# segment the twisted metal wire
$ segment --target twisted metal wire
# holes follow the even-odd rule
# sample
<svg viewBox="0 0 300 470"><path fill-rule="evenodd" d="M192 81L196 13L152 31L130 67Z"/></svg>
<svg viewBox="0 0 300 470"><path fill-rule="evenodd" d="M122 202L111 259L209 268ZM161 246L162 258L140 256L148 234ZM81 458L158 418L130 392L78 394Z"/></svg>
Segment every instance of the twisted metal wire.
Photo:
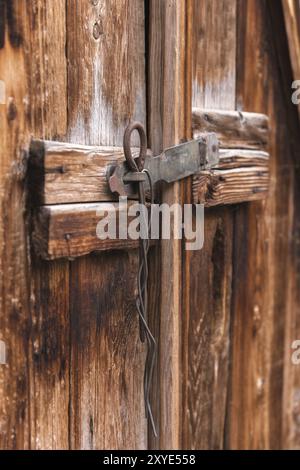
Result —
<svg viewBox="0 0 300 470"><path fill-rule="evenodd" d="M143 171L148 177L150 188L150 215L148 218L148 225L146 219L143 224L147 224L147 238L145 239L140 238L140 246L139 255L140 259L139 263L138 282L138 295L136 301L136 306L140 321L141 331L141 339L146 338L147 344L147 353L144 372L144 393L146 417L150 420L153 433L157 438L157 433L152 411L150 401L150 393L153 374L157 351L157 346L156 341L149 328L148 323L148 317L147 313L148 307L147 284L149 271L148 270L148 254L150 243L151 221L151 212L153 201L153 188L151 176L148 170L144 169ZM143 181L139 185L139 203L145 205L146 203L145 191Z"/></svg>
<svg viewBox="0 0 300 470"><path fill-rule="evenodd" d="M154 367L157 351L157 346L156 341L148 325L148 301L147 284L149 271L148 268L148 254L150 243L151 224L153 197L153 186L151 176L149 171L143 168L146 155L147 147L146 133L142 124L138 122L132 122L126 129L124 135L124 152L129 168L134 172L142 172L146 174L149 182L150 190L150 216L147 220L143 219L144 227L147 227L147 236L144 240L140 235L139 258L139 266L137 283L138 291L136 302L136 306L139 318L140 328L140 338L143 343L146 339L147 345L147 352L144 373L144 390L145 410L146 418L150 420L151 425L154 436L158 437L155 424L150 401L150 393ZM133 159L130 147L130 138L133 130L137 130L140 137L140 153L138 159ZM139 203L146 208L146 199L144 181L138 182ZM140 231L142 234L142 229L140 226ZM143 216L146 214L142 211Z"/></svg>

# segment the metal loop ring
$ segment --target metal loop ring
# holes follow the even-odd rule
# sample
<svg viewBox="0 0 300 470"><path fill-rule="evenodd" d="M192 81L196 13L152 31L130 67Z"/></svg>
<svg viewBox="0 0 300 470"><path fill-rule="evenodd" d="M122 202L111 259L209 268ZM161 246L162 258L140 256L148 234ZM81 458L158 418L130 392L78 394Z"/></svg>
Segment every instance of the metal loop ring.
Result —
<svg viewBox="0 0 300 470"><path fill-rule="evenodd" d="M123 141L123 145L125 157L128 165L131 171L142 171L143 169L146 156L147 148L147 140L145 130L143 126L140 122L134 122L129 124L125 131ZM132 156L130 143L131 135L134 130L138 131L140 139L140 150L139 157L135 159Z"/></svg>

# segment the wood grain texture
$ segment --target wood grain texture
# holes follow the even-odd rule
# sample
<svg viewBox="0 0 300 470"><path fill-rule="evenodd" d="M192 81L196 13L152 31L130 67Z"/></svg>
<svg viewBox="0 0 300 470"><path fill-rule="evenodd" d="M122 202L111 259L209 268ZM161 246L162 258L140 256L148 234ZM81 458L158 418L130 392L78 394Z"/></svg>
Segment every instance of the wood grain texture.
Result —
<svg viewBox="0 0 300 470"><path fill-rule="evenodd" d="M116 199L109 189L107 181L107 171L109 166L120 163L125 160L123 148L119 147L105 147L87 146L60 142L40 141L32 141L30 146L29 165L29 191L31 192L34 205L96 202ZM133 157L138 157L139 151L132 150Z"/></svg>
<svg viewBox="0 0 300 470"><path fill-rule="evenodd" d="M273 329L282 328L283 320L275 326L274 307L272 292L274 288L274 237L271 237L271 229L275 230L271 219L264 219L265 206L258 203L253 206L239 207L235 217L234 273L232 310L232 348L229 403L227 421L226 446L235 449L270 448L270 412L278 420L273 439L280 440L281 402L280 390L272 399L272 412L269 406L271 381L270 376L270 369L275 362L275 356L271 359ZM239 45L237 79L238 83L237 98L241 109L251 106L255 110L261 112L271 112L269 116L273 130L270 136L273 168L271 168L270 201L273 215L274 207L271 200L275 197L275 188L274 173L276 162L274 142L274 116L276 112L273 108L274 90L265 77L271 77L270 50L264 46L267 42L266 29L266 16L261 2L239 2L239 20L238 31ZM282 351L282 340L278 344L276 367L280 370L280 358ZM260 51L259 59L253 68L253 62L257 57L257 51ZM252 41L255 30L255 42ZM249 65L252 64L250 74ZM280 376L278 383L280 388Z"/></svg>
<svg viewBox="0 0 300 470"><path fill-rule="evenodd" d="M185 253L185 264L183 272L183 297L184 301L183 322L183 369L182 373L183 393L183 448L198 449L218 449L223 447L226 408L229 350L230 305L231 293L232 271L231 263L233 219L230 207L220 210L210 209L205 211L205 235L203 250ZM193 68L193 107L231 111L235 109L236 46L236 0L199 1L195 0L193 4L193 46L192 50Z"/></svg>
<svg viewBox="0 0 300 470"><path fill-rule="evenodd" d="M83 203L71 204L70 200L77 198L84 201L91 185L82 184L83 197L79 191L80 184L72 185L72 177L67 177L69 184L64 183L63 187L71 189L58 194L57 203L61 198L69 204L44 205L36 208L33 218L32 239L36 253L44 259L54 259L63 257L72 258L84 255L94 251L99 251L111 249L129 249L137 245L129 239L119 239L118 230L116 232L116 239L110 239L101 240L95 235L98 222L112 212L116 217L116 228L118 229L120 207L118 203ZM218 205L231 204L262 199L267 196L269 187L269 153L250 150L229 149L220 149L220 162L213 169L201 172L193 177L191 186L185 200L191 200L195 203L201 203L208 207ZM82 164L87 168L88 163L81 163L87 159L86 153L91 154L92 161L89 166L87 173L98 173L102 171L102 161L108 163L118 158L118 152L122 154L120 149L103 148L96 150L92 147L74 147L69 144L58 144L52 142L49 146L45 176L47 177L47 171L52 170L56 171L63 166L78 178ZM100 184L100 176L98 187L95 185L92 199L97 197L100 191L103 195L107 186L103 171L103 190ZM47 194L56 195L49 180ZM67 158L63 158L64 152L70 157L70 164ZM132 203L128 199L128 210ZM74 162L77 153L78 164ZM133 216L127 218L129 224ZM36 173L37 167L30 171ZM29 190L33 192L33 184ZM54 187L59 188L55 182ZM36 176L41 174L37 171Z"/></svg>
<svg viewBox="0 0 300 470"><path fill-rule="evenodd" d="M77 259L72 266L70 279L71 317L71 347L72 367L71 371L70 430L70 447L90 449L113 448L146 448L147 424L144 415L144 404L142 388L145 348L140 345L137 315L133 306L136 293L137 253L132 254L133 260L128 264L128 255L122 253ZM123 132L130 120L138 120L145 124L145 56L144 3L139 0L79 1L67 0L67 41L66 52L68 60L68 142L90 145L122 146Z"/></svg>
<svg viewBox="0 0 300 470"><path fill-rule="evenodd" d="M26 154L31 133L40 138L52 138L66 132L66 65L64 52L65 40L65 1L58 0L54 11L52 2L35 0L28 6L27 1L1 1L0 77L4 85L5 95L0 107L1 133L1 164L0 168L1 228L0 240L1 252L1 316L0 325L1 335L7 346L7 365L1 367L0 405L1 411L0 447L8 449L68 447L68 390L63 375L59 375L65 356L57 354L53 357L53 341L58 351L65 351L65 333L64 328L68 294L67 290L58 292L61 279L68 279L68 262L55 263L51 266L41 265L28 256L29 252L26 221ZM61 323L51 322L51 329L44 329L44 320L35 324L37 318L45 318L49 313L48 305L36 301L48 287L57 298L53 306L59 304ZM40 281L42 271L44 283L42 288ZM35 362L35 345L39 359ZM54 307L50 316L56 314ZM66 370L69 364L67 359L65 364ZM56 43L54 55L52 47ZM45 408L49 413L45 417ZM39 368L38 363L45 365Z"/></svg>
<svg viewBox="0 0 300 470"><path fill-rule="evenodd" d="M300 14L300 6L298 0L282 0L282 6L284 17L288 41L289 54L291 62L293 74L293 79L296 81L300 80ZM298 104L298 112L300 116L300 104Z"/></svg>
<svg viewBox="0 0 300 470"><path fill-rule="evenodd" d="M49 263L40 260L33 256L38 274L35 279L35 297L32 303L31 352L32 369L29 376L31 387L31 449L69 449L69 436L68 432L69 420L69 403L70 385L69 376L70 360L69 356L70 350L69 335L70 331L69 316L69 272L66 259Z"/></svg>
<svg viewBox="0 0 300 470"><path fill-rule="evenodd" d="M222 149L220 152L220 162L213 169L201 172L193 177L193 185L192 187L194 203L202 203L207 207L222 204L233 204L262 199L267 198L269 187L269 153L250 150L232 150Z"/></svg>
<svg viewBox="0 0 300 470"><path fill-rule="evenodd" d="M162 2L151 0L149 8L149 64L148 68L149 80L149 130L151 149L155 153L186 138L190 138L191 118L190 87L191 83L191 72L188 59L189 47L189 3L182 0L178 1ZM159 423L159 440L151 439L150 444L151 448L174 449L181 448L181 326L181 245L179 240L174 240L164 240L161 244L161 263L160 267L161 281L160 310L159 326L156 330L160 332L159 345L159 385L159 402L155 404L156 419ZM162 190L162 202L171 204L181 201L180 188L180 183L176 183L170 187L164 186Z"/></svg>
<svg viewBox="0 0 300 470"><path fill-rule="evenodd" d="M198 256L190 255L188 261L188 269L185 276L189 282L189 321L185 347L187 364L188 381L184 382L185 392L184 412L185 424L188 428L184 427L184 447L192 449L205 448L209 449L222 447L225 414L224 403L226 396L228 357L230 312L228 306L230 304L231 288L232 224L231 216L224 217L223 208L213 208L205 212L205 246ZM205 275L209 266L209 275ZM225 212L230 213L227 208Z"/></svg>
<svg viewBox="0 0 300 470"><path fill-rule="evenodd" d="M201 1L195 0L193 4L193 71L192 106L204 109L215 109L234 110L233 99L235 95L236 77L235 73L236 33L236 19L233 13L235 9L235 2L228 0L209 0Z"/></svg>
<svg viewBox="0 0 300 470"><path fill-rule="evenodd" d="M146 423L144 411L142 374L145 356L145 348L139 339L135 301L136 291L136 272L138 268L138 252L112 252L104 254L84 257L71 264L71 289L73 293L71 300L73 343L72 351L71 386L72 398L71 405L71 430L70 438L72 448L91 449L108 448L126 449L130 448L139 449L145 447L145 439ZM104 274L99 276L99 271Z"/></svg>
<svg viewBox="0 0 300 470"><path fill-rule="evenodd" d="M118 239L120 226L119 221L121 211L126 218L128 223L123 224L125 230L134 217L125 214L125 209L119 207L119 203L87 203L85 204L66 204L50 206L42 206L35 214L33 218L33 229L32 238L36 253L44 259L69 258L71 259L88 254L94 251L105 251L115 249L129 249L138 247L138 240L126 239ZM111 213L116 220L116 238L110 238L100 239L97 235L97 225L104 218L110 217ZM129 202L128 211L131 206Z"/></svg>
<svg viewBox="0 0 300 470"><path fill-rule="evenodd" d="M278 179L277 188L280 188L283 183L288 187L283 200L276 191L277 226L282 230L286 230L287 235L280 236L280 231L276 240L275 255L279 258L277 263L276 280L275 313L278 318L283 318L279 315L284 311L284 325L280 329L275 331L274 340L274 346L282 337L282 330L284 330L283 361L283 384L276 382L282 371L279 367L272 371L272 393L282 391L282 424L280 436L281 440L280 447L288 449L300 449L299 400L300 381L297 367L291 362L291 345L295 339L300 337L299 319L300 301L299 295L300 275L299 246L299 231L300 209L299 183L300 179L299 168L300 155L299 148L299 121L297 117L296 107L291 103L288 85L292 79L294 72L293 65L290 61L286 51L288 47L283 25L281 20L283 16L280 5L268 4L268 14L271 19L270 29L275 39L275 54L278 60L277 67L284 71L282 81L280 82L281 106L284 111L284 116L277 114L283 121L278 123L279 130L286 122L285 133L282 131L278 145L278 164L276 174ZM277 286L281 285L282 265L287 274L286 288L279 293ZM284 155L283 148L289 141L289 154L287 159ZM275 416L271 413L271 424L272 430L277 424ZM278 447L278 441L273 437L270 444ZM286 220L286 228L283 227Z"/></svg>
<svg viewBox="0 0 300 470"><path fill-rule="evenodd" d="M69 141L90 145L101 145L118 146L122 145L123 134L129 120L137 120L145 124L145 51L144 8L141 0L120 0L80 1L66 0L67 12L67 29L68 33L67 44L68 66L68 109Z"/></svg>
<svg viewBox="0 0 300 470"><path fill-rule="evenodd" d="M107 181L108 167L120 163L125 159L123 149L119 147L107 147L85 146L77 144L32 140L30 147L29 164L29 190L35 205L95 202L117 199L109 189ZM262 150L266 147L268 135L268 121L267 116L253 113L243 113L223 111L203 111L194 109L193 116L193 130L194 138L198 138L205 132L216 132L221 148L225 147L240 149L240 156L228 153L228 158L224 158L221 151L221 158L225 170L227 161L230 168L234 161L236 169L240 161L242 167L246 164L247 156L243 149L251 149ZM249 155L247 166L251 166L251 151ZM138 148L132 152L134 156L138 156Z"/></svg>
<svg viewBox="0 0 300 470"><path fill-rule="evenodd" d="M194 177L193 182L193 201L197 203L201 203L208 207L219 205L242 203L244 202L264 199L268 196L269 182L269 172L268 167L264 168L258 167L249 167L241 169L232 169L225 171L213 170L204 174Z"/></svg>
<svg viewBox="0 0 300 470"><path fill-rule="evenodd" d="M216 132L219 142L220 148L228 148L255 149L262 150L266 147L268 140L268 116L261 114L235 111L213 110L202 110L198 108L193 108L192 122L193 130L193 137L198 138L199 134L205 132Z"/></svg>
<svg viewBox="0 0 300 470"><path fill-rule="evenodd" d="M234 273L232 312L233 317L232 330L231 380L228 404L226 446L235 449L275 449L299 446L298 401L299 380L295 378L291 361L291 343L298 330L296 316L299 311L299 298L293 292L299 269L299 253L295 250L299 197L294 185L298 173L299 151L296 143L299 139L297 110L291 102L289 92L292 76L280 2L264 2L256 1L239 2L239 38L237 96L240 109L250 109L268 114L270 121L270 189L269 198L263 203L255 203L239 207L235 214Z"/></svg>
<svg viewBox="0 0 300 470"><path fill-rule="evenodd" d="M117 297L109 296L111 303L106 301L111 286L100 292L98 304L93 289L105 281L108 268L112 280L128 268L128 257L107 256L107 268L85 258L77 262L69 275L69 261L44 262L30 253L25 222L27 153L31 136L38 139L67 140L88 145L123 145L120 138L128 121L133 118L145 121L144 34L143 5L140 1L107 2L78 2L59 0L55 2L36 0L29 3L20 0L1 2L0 64L1 96L0 113L2 137L0 147L2 156L0 167L1 229L0 234L1 256L1 287L1 337L6 343L8 354L7 365L1 366L1 384L0 405L1 411L0 446L4 448L33 448L42 449L80 447L146 447L146 425L143 413L142 381L144 356L139 344L137 318L132 314L127 361L125 339L120 356L117 350L120 338L126 338L127 317L122 314L129 288L119 290ZM88 344L77 342L76 326L93 328L92 317L98 305L105 305L106 312L115 312L115 341L110 342L111 323L109 314L103 315L101 327L84 337ZM106 385L107 371L111 371L110 400L103 400L109 394L101 391L102 384ZM85 295L89 300L88 315L77 321L85 304ZM136 286L132 284L128 304L133 302ZM131 275L136 271L137 255L133 255ZM115 413L117 417L112 431L111 418ZM112 73L114 64L122 74ZM128 412L128 419L126 423L120 418Z"/></svg>

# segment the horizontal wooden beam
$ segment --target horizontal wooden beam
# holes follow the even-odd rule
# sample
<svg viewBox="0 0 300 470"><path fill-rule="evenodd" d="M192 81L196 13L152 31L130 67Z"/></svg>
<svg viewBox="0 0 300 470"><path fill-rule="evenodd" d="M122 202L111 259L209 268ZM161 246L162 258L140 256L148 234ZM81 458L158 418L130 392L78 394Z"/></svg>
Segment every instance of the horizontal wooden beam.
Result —
<svg viewBox="0 0 300 470"><path fill-rule="evenodd" d="M268 192L269 184L269 153L250 150L221 150L219 165L213 169L194 176L192 186L194 203L202 203L207 207L218 205L239 203L244 202L258 200L265 198Z"/></svg>
<svg viewBox="0 0 300 470"><path fill-rule="evenodd" d="M49 141L33 140L30 145L29 166L29 186L30 191L34 196L34 204L39 205L95 202L116 200L110 191L107 182L107 168L111 165L119 163L125 160L123 148L117 147L106 147L86 146L61 142ZM135 148L132 153L137 157L139 152Z"/></svg>
<svg viewBox="0 0 300 470"><path fill-rule="evenodd" d="M247 149L262 150L267 146L268 140L268 117L262 114L234 111L204 110L193 107L192 119L193 137L197 139L200 133L209 132L215 132L219 140L220 148L234 148Z"/></svg>
<svg viewBox="0 0 300 470"><path fill-rule="evenodd" d="M120 210L118 203L106 203L68 204L43 206L34 212L33 217L33 228L32 239L34 247L38 255L45 259L50 260L63 257L72 258L88 254L95 251L102 251L118 249L130 249L138 247L138 241L129 239L99 239L96 232L97 224L113 210L118 221ZM129 222L134 217L127 217ZM120 228L117 222L117 230Z"/></svg>
<svg viewBox="0 0 300 470"><path fill-rule="evenodd" d="M97 237L96 230L97 225L101 218L112 210L116 210L116 215L118 219L120 210L117 202L103 202L99 203L85 203L48 205L42 206L34 210L33 223L34 228L32 238L36 250L42 258L51 260L56 258L67 257L71 258L84 255L96 251L102 251L116 249L130 249L138 246L138 241L127 239L108 239L102 240ZM269 180L269 158L268 153L250 150L220 150L220 161L218 167L194 176L192 186L194 203L202 203L207 207L222 204L229 204L262 199L267 195ZM129 207L135 201L128 201ZM127 217L129 223L131 218Z"/></svg>
<svg viewBox="0 0 300 470"><path fill-rule="evenodd" d="M123 149L115 147L99 147L48 141L33 140L30 147L29 168L29 181L30 191L34 196L34 201L37 205L95 202L117 200L109 190L107 182L107 168L111 165L125 161ZM204 111L193 109L193 130L194 138L198 138L202 132L216 132L220 143L220 148L231 148L264 150L267 144L268 130L268 119L265 115L253 113L246 113L223 111ZM138 156L138 150L134 149L133 154Z"/></svg>
<svg viewBox="0 0 300 470"><path fill-rule="evenodd" d="M130 249L138 246L138 241L118 238L101 240L97 237L96 228L101 218L98 211L115 210L119 214L119 207L107 184L107 170L109 166L124 161L123 149L114 147L93 147L74 144L35 140L31 142L29 161L29 190L33 207L33 241L36 251L45 259L82 256L91 252L115 249ZM262 114L193 109L193 134L196 139L202 132L216 132L220 145L220 159L218 164L211 169L193 176L192 192L194 203L202 203L207 207L223 204L231 204L262 199L267 195L269 183L269 154L265 151L268 138L268 118ZM134 149L133 154L138 157L138 149Z"/></svg>

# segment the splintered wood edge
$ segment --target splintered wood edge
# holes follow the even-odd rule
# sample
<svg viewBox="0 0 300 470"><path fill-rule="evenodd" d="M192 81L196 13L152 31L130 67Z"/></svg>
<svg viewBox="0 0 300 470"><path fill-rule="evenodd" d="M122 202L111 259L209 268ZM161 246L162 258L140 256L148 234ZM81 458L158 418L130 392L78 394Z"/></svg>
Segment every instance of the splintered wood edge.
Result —
<svg viewBox="0 0 300 470"><path fill-rule="evenodd" d="M205 110L197 108L193 108L192 113L192 121L193 137L197 138L200 133L207 132L215 132L219 140L220 148L236 148L243 149L264 150L268 143L268 117L263 114L235 111Z"/></svg>
<svg viewBox="0 0 300 470"><path fill-rule="evenodd" d="M210 170L205 171L193 176L192 190L194 203L201 203L208 207L219 205L239 203L264 199L268 195L270 174L269 176L269 153L262 151L231 149L222 149L220 152L220 163Z"/></svg>

